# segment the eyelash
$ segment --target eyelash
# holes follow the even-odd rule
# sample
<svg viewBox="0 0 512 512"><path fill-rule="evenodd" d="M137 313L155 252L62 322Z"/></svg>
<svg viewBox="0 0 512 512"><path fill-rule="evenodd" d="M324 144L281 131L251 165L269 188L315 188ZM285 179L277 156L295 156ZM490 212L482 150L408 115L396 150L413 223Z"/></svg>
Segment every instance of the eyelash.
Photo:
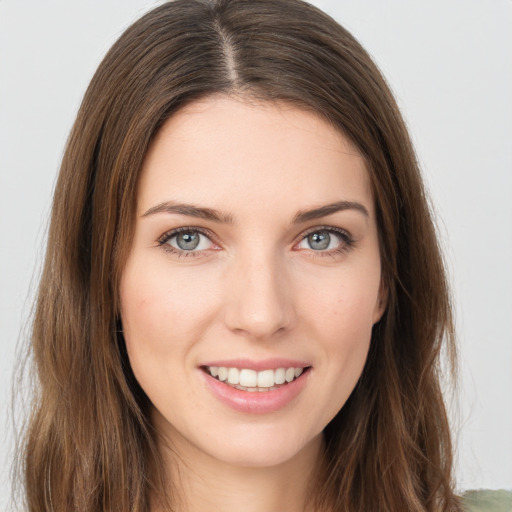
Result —
<svg viewBox="0 0 512 512"><path fill-rule="evenodd" d="M329 250L319 250L309 249L308 252L311 257L335 257L349 252L355 245L356 241L348 232L342 229L331 226L316 226L301 234L299 241L295 243L295 247L310 235L314 233L326 232L331 235L333 234L340 239L340 244L337 248Z"/></svg>
<svg viewBox="0 0 512 512"><path fill-rule="evenodd" d="M175 229L165 233L158 239L158 246L167 252L178 256L179 257L197 257L204 255L204 251L190 251L177 249L168 243L172 238L184 232L198 233L206 237L215 245L220 245L215 240L215 238L211 232L202 228L185 226Z"/></svg>
<svg viewBox="0 0 512 512"><path fill-rule="evenodd" d="M300 239L294 243L294 248L309 236L314 233L326 232L334 235L341 240L339 247L329 250L319 250L309 249L308 251L312 257L334 257L349 252L354 246L356 242L352 236L346 231L342 229L329 226L316 226L301 234ZM186 226L174 229L163 234L157 241L159 247L169 253L182 257L199 257L204 256L205 250L191 251L177 249L168 243L171 239L183 232L199 233L209 239L214 245L220 245L215 240L213 233L202 228Z"/></svg>

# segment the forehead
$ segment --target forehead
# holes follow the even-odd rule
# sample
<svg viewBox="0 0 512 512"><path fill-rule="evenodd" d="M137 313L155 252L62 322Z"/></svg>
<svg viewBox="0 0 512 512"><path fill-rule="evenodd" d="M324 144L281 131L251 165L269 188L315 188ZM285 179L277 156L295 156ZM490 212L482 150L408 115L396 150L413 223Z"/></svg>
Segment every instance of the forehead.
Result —
<svg viewBox="0 0 512 512"><path fill-rule="evenodd" d="M364 202L369 212L374 210L368 175L363 158L354 144L339 131L316 114L285 103L256 102L217 96L195 102L175 113L161 128L150 147L143 164L138 196L138 213L160 202L174 200L203 205L222 210L228 208L248 212L264 205L283 211L344 200Z"/></svg>

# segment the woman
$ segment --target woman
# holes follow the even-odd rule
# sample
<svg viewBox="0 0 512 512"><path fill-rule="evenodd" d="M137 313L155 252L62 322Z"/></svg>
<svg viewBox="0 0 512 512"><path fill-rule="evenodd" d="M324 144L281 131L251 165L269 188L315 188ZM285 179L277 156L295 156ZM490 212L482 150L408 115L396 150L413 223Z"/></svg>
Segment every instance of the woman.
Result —
<svg viewBox="0 0 512 512"><path fill-rule="evenodd" d="M25 443L25 478L29 510L199 510L237 506L257 510L460 510L452 485L450 436L438 379L438 359L443 341L454 355L449 297L442 262L412 147L392 95L372 61L351 35L315 8L298 1L183 1L164 4L133 24L107 54L85 96L64 157L55 195L46 261L33 328L33 352L41 387Z"/></svg>

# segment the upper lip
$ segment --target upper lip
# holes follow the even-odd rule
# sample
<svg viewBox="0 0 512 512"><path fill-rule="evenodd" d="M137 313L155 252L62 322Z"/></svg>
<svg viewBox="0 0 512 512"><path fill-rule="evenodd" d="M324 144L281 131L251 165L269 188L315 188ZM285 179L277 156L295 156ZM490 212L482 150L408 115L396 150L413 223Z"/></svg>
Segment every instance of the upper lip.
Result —
<svg viewBox="0 0 512 512"><path fill-rule="evenodd" d="M257 371L267 370L269 369L288 368L292 367L297 368L305 368L311 366L310 364L304 361L282 358L273 358L260 360L244 359L238 359L222 360L208 361L200 366L209 367L213 366L218 367L236 368L243 369L251 369Z"/></svg>

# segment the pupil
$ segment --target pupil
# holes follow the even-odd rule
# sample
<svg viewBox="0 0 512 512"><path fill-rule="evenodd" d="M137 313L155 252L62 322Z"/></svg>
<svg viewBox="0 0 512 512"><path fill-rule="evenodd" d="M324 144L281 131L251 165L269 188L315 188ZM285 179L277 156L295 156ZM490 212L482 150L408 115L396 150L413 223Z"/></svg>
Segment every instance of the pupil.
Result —
<svg viewBox="0 0 512 512"><path fill-rule="evenodd" d="M200 237L198 233L190 232L180 233L177 237L177 244L180 249L185 250L192 250L196 248L199 244Z"/></svg>
<svg viewBox="0 0 512 512"><path fill-rule="evenodd" d="M330 236L325 230L320 232L313 233L308 236L308 242L311 248L315 250L323 250L329 247L330 241Z"/></svg>

